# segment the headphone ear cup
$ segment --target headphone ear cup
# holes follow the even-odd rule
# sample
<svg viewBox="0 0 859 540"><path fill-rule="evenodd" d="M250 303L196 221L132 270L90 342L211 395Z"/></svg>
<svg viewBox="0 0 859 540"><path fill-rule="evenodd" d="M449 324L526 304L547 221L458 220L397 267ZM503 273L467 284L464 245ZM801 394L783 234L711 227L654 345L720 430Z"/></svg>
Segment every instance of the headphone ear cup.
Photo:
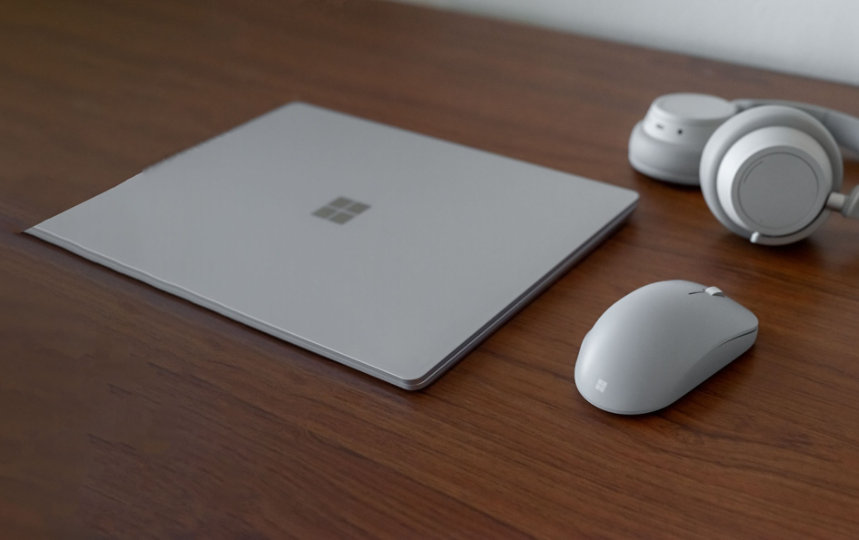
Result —
<svg viewBox="0 0 859 540"><path fill-rule="evenodd" d="M668 143L653 136L644 128L643 121L635 125L630 137L628 158L634 169L646 175L659 180L688 185L697 185L698 181L701 147Z"/></svg>
<svg viewBox="0 0 859 540"><path fill-rule="evenodd" d="M651 104L643 120L636 124L630 135L628 157L633 168L646 175L659 180L688 185L699 185L699 167L702 149L715 129L738 111L738 105L715 96L691 93L675 93L658 97Z"/></svg>
<svg viewBox="0 0 859 540"><path fill-rule="evenodd" d="M808 236L824 221L829 213L824 208L830 193L840 188L842 182L843 166L837 143L825 127L811 115L794 108L777 105L750 108L728 120L715 131L703 149L699 170L702 192L709 207L718 220L734 233L760 243L781 244L792 242Z"/></svg>

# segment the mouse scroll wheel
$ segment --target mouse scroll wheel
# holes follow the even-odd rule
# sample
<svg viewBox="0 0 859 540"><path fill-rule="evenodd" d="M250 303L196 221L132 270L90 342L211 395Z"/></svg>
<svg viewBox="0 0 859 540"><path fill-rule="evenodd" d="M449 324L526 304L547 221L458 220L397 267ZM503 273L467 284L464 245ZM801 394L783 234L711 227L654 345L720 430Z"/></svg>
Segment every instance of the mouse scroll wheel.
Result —
<svg viewBox="0 0 859 540"><path fill-rule="evenodd" d="M724 296L724 294L722 290L717 287L713 286L709 287L708 287L703 291L709 295L714 296Z"/></svg>

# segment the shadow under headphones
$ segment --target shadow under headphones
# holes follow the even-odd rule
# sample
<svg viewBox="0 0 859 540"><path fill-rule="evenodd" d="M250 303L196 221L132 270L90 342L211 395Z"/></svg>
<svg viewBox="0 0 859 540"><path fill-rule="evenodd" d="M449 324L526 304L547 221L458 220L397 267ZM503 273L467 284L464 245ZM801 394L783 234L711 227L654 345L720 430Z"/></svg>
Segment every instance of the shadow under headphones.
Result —
<svg viewBox="0 0 859 540"><path fill-rule="evenodd" d="M757 244L782 245L806 238L826 220L832 209L848 217L859 218L859 186L849 194L841 193L843 165L839 146L859 153L859 119L840 112L812 105L784 101L745 99L730 101L704 94L676 93L659 97L651 105L644 119L636 124L629 140L629 161L635 170L657 179L687 185L700 185L707 204L717 219L731 231Z"/></svg>

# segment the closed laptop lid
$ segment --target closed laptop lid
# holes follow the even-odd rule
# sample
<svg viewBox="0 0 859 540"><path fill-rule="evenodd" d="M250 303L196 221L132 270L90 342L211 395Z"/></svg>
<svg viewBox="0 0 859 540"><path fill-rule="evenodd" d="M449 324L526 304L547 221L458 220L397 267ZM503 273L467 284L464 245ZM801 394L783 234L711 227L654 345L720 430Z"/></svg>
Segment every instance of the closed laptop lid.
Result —
<svg viewBox="0 0 859 540"><path fill-rule="evenodd" d="M631 191L302 103L291 103L155 165L115 187L31 228L27 232L246 324L410 390L427 385L601 240L634 208L638 195Z"/></svg>

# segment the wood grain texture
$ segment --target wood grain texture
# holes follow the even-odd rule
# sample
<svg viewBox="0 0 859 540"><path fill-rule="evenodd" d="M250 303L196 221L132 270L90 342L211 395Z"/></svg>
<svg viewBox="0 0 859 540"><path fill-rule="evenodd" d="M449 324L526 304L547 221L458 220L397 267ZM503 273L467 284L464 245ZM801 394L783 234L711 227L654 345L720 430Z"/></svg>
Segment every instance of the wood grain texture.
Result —
<svg viewBox="0 0 859 540"><path fill-rule="evenodd" d="M158 1L142 3L8 0L0 12L0 513L0 528L8 538L44 537L652 537L855 538L859 531L859 243L859 224L833 218L809 240L794 246L766 250L731 235L710 215L699 191L662 185L633 172L625 159L629 131L656 95L679 90L702 91L730 97L775 97L816 102L859 115L859 89L503 23L382 2ZM23 230L124 180L154 162L297 98L494 152L635 189L641 193L641 205L626 226L430 388L410 394L271 338L22 234ZM674 277L715 284L759 315L761 336L751 351L667 410L634 419L606 414L585 403L572 384L574 361L583 336L603 310L624 294L647 283ZM846 185L855 186L859 165L846 162Z"/></svg>

